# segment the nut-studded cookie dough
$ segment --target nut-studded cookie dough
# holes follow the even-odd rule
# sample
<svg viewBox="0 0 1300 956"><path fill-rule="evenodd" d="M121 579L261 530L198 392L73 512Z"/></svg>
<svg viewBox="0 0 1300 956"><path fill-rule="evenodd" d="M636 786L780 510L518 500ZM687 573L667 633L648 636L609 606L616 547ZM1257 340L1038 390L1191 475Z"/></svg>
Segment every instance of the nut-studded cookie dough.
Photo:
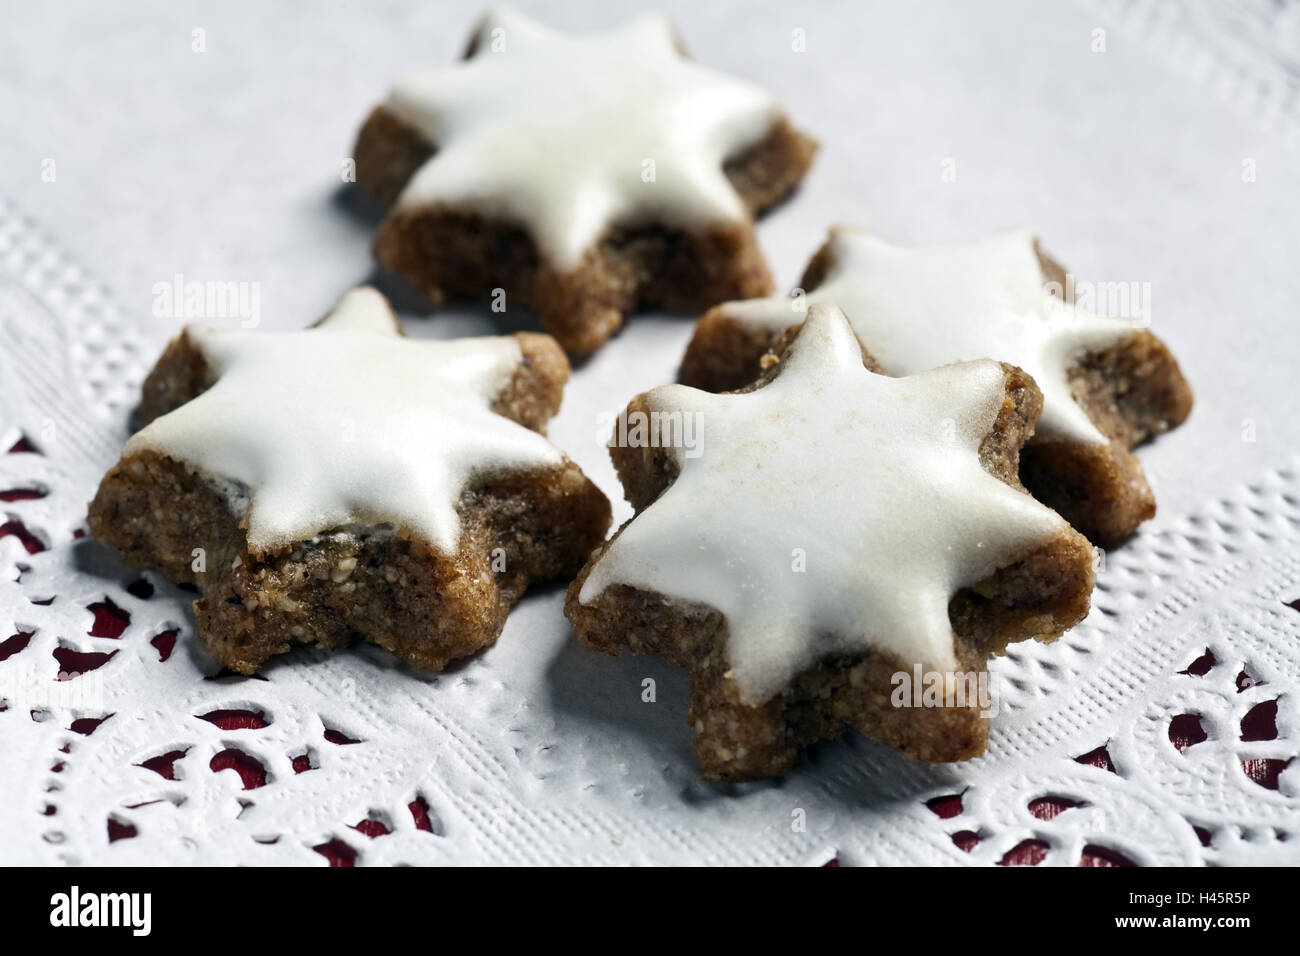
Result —
<svg viewBox="0 0 1300 956"><path fill-rule="evenodd" d="M373 244L379 262L426 292L432 300L486 298L502 288L510 301L535 308L544 327L573 355L585 355L600 346L635 308L651 304L695 313L721 300L769 294L772 282L753 230L753 216L781 200L797 185L810 163L816 145L792 127L776 101L764 90L687 60L668 22L658 14L643 15L610 32L575 36L555 32L510 9L497 9L484 18L461 65L418 73L401 80L366 120L355 147L359 185L391 209Z"/></svg>
<svg viewBox="0 0 1300 956"><path fill-rule="evenodd" d="M657 653L689 672L696 753L704 776L720 780L754 779L786 772L804 747L853 727L925 761L951 761L977 756L986 746L989 701L977 692L987 659L1014 640L1051 640L1086 615L1093 581L1094 549L1059 516L1026 494L1017 479L1018 453L1041 410L1041 396L1029 377L1012 366L986 360L952 365L901 379L878 375L839 308L815 304L802 327L789 332L776 360L756 384L741 392L714 394L679 385L657 388L634 399L619 419L610 453L636 514L591 559L569 589L565 611L584 645L607 652ZM919 670L940 690L924 707L898 689Z"/></svg>
<svg viewBox="0 0 1300 956"><path fill-rule="evenodd" d="M1151 332L1129 321L1099 316L1059 296L1067 286L1065 270L1043 254L1033 233L1020 229L966 243L924 248L895 247L858 230L837 227L810 263L801 283L805 296L724 303L702 316L682 363L681 381L716 392L739 387L759 375L764 354L786 329L803 318L794 308L818 302L835 303L846 312L859 338L890 375L908 375L955 361L990 358L1015 364L1031 375L1044 396L1043 416L1021 457L1021 478L1031 493L1059 512L1094 542L1107 547L1125 539L1155 513L1155 499L1132 447L1183 422L1191 410L1192 393L1168 347Z"/></svg>
<svg viewBox="0 0 1300 956"><path fill-rule="evenodd" d="M157 568L174 581L199 584L203 594L194 607L199 638L217 662L247 675L297 642L332 649L361 636L420 669L435 670L496 641L510 609L533 580L573 574L609 528L609 501L542 432L559 405L570 366L549 336L530 334L440 342L407 340L385 299L371 288L357 288L312 329L288 333L260 333L191 326L171 342L146 381L138 415L146 426L128 441L120 462L106 474L90 507L90 530L137 568Z"/></svg>

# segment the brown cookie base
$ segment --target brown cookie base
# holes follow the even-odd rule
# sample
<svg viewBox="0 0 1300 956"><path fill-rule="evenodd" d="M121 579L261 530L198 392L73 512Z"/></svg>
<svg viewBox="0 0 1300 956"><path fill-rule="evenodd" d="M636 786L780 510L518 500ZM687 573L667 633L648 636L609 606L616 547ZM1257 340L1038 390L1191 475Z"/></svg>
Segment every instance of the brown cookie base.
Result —
<svg viewBox="0 0 1300 956"><path fill-rule="evenodd" d="M750 222L717 223L695 232L657 227L611 229L573 270L557 270L540 255L530 235L516 223L483 217L464 207L432 205L392 211L381 225L373 246L377 260L387 269L399 274L434 301L484 299L503 288L508 301L536 309L544 329L575 357L591 353L615 332L629 312L651 305L695 313L721 300L765 295L771 291L771 277ZM725 164L725 172L753 216L779 202L799 183L810 164L817 145L783 119L776 122L764 138ZM358 183L379 202L391 205L415 171L436 152L432 143L382 105L371 113L360 133L355 150Z"/></svg>
<svg viewBox="0 0 1300 956"><path fill-rule="evenodd" d="M1155 499L1133 447L1182 423L1190 413L1194 396L1173 355L1163 342L1147 330L1135 330L1112 347L1085 354L1069 372L1073 395L1109 442L1103 445L1030 439L1022 455L1021 479L1032 495L1054 509L1094 543L1109 548L1132 536L1140 524L1155 515ZM778 343L782 334L756 328L728 316L724 306L716 306L701 316L682 361L678 379L684 384L715 392L738 389L761 373L764 358ZM824 281L830 265L830 248L828 243L813 257L799 285L810 293ZM1058 289L1065 287L1065 270L1039 250L1044 282ZM792 326L802 320L792 311Z"/></svg>
<svg viewBox="0 0 1300 956"><path fill-rule="evenodd" d="M125 561L135 568L158 568L173 581L199 584L204 592L194 606L198 636L216 661L240 673L253 674L271 657L300 642L331 650L359 637L380 645L416 668L435 671L496 641L510 609L531 582L573 574L604 536L610 521L609 501L568 459L556 468L485 479L466 491L459 504L461 535L456 554L442 555L421 537L391 526L354 526L332 530L277 554L254 554L225 493L182 463L150 451L124 458L105 476L90 508L90 528L95 537L122 552ZM558 347L544 335L518 335L526 359L495 403L494 411L539 431L558 408L569 365ZM138 415L147 422L195 397L212 383L205 361L184 334L173 341L147 379ZM202 566L195 570L195 548L203 549Z"/></svg>
<svg viewBox="0 0 1300 956"><path fill-rule="evenodd" d="M733 681L727 678L727 624L722 614L708 607L621 585L610 586L588 605L578 601L583 584L608 545L597 550L567 592L566 613L583 645L608 653L654 653L687 670L691 684L690 720L701 773L710 780L733 781L777 776L791 769L802 749L819 740L835 739L850 727L923 761L955 761L980 755L987 744L988 718L977 698L941 707L895 707L893 677L900 672L911 673L911 665L884 652L830 659L804 673L780 694L759 707L743 704ZM1086 615L1093 583L1093 550L1082 536L1067 528L1057 537L954 596L949 607L960 665L967 675L985 674L988 656L1001 653L1010 642L1028 639L1051 641ZM1018 452L1041 410L1041 395L1030 378L1017 368L1004 365L1007 392L1000 414L979 452L986 471L1018 489ZM638 513L654 501L677 477L676 461L660 447L614 447L610 452L629 500ZM778 362L746 390L762 386L781 370ZM623 414L649 410L639 396Z"/></svg>

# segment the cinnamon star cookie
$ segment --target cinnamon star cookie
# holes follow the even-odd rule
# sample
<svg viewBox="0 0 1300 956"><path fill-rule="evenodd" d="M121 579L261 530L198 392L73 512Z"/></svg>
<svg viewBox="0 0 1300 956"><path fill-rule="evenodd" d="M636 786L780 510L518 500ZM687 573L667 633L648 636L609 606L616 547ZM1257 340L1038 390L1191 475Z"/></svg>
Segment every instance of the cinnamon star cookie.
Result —
<svg viewBox="0 0 1300 956"><path fill-rule="evenodd" d="M157 568L174 581L199 584L203 593L194 606L199 638L216 661L246 675L297 642L333 649L358 636L382 646L417 668L436 670L495 641L513 604L533 580L573 574L607 530L611 512L606 498L542 432L560 403L570 367L550 337L536 334L442 341L407 340L385 299L371 288L348 291L334 310L311 329L284 334L190 326L172 341L146 380L138 417L147 424L127 442L120 462L106 474L90 507L90 530L136 568Z"/></svg>
<svg viewBox="0 0 1300 956"><path fill-rule="evenodd" d="M753 216L782 199L801 180L816 146L792 127L776 101L761 88L689 61L667 21L658 14L643 15L610 32L575 36L557 33L508 8L491 11L475 32L461 65L418 72L399 81L363 125L355 150L358 183L391 209L374 242L380 264L404 277L435 300L486 298L504 290L508 301L536 308L543 326L572 354L585 355L600 346L636 307L655 304L695 312L724 299L768 294L772 283L753 231Z"/></svg>
<svg viewBox="0 0 1300 956"><path fill-rule="evenodd" d="M835 303L845 311L857 335L889 375L907 375L952 362L986 357L1016 365L1033 377L1044 398L1043 415L1021 458L1021 478L1032 494L1062 514L1094 542L1108 547L1126 538L1155 513L1155 499L1132 447L1183 422L1192 407L1192 393L1172 354L1162 341L1135 321L1100 316L1062 293L1075 286L1062 268L1043 254L1033 233L1019 229L967 243L921 248L896 247L854 229L836 228L811 262L801 283L805 296L724 303L702 316L682 364L681 381L710 390L734 389L758 376L763 355L788 327L803 320L798 310L817 302Z"/></svg>
<svg viewBox="0 0 1300 956"><path fill-rule="evenodd" d="M583 644L607 652L657 653L689 672L696 753L705 776L723 781L763 777L788 771L802 747L853 728L926 761L962 760L983 752L987 734L986 660L1014 640L1052 640L1086 614L1093 580L1093 549L1062 518L1027 495L1017 479L1018 452L1042 408L1039 391L1020 369L988 360L956 364L899 379L878 375L840 309L819 303L781 345L778 360L746 391L718 395L676 384L655 389L632 400L615 435L637 436L610 448L635 516L595 553L569 589L566 612ZM901 685L918 678L935 693L899 693Z"/></svg>

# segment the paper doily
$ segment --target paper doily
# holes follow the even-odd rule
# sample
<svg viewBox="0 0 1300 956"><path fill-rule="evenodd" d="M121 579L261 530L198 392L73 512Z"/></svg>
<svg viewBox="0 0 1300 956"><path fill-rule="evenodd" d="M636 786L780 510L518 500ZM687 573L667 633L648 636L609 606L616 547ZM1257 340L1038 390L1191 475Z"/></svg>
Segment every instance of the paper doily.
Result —
<svg viewBox="0 0 1300 956"><path fill-rule="evenodd" d="M560 588L532 595L516 610L498 646L442 676L418 676L371 646L329 656L302 650L279 660L256 679L217 675L191 634L187 594L151 573L140 577L84 534L85 503L118 449L147 355L108 297L7 205L0 205L0 409L6 453L0 458L0 781L0 863L138 864L651 863L913 863L1070 865L1300 863L1300 714L1295 691L1300 660L1300 459L1268 471L1232 494L1107 556L1089 619L1052 646L1020 645L993 666L996 715L987 756L965 765L926 767L855 736L814 748L795 773L781 781L716 788L696 779L685 719L685 680L652 658L609 659L580 648L562 621ZM641 680L658 681L657 704L641 702Z"/></svg>

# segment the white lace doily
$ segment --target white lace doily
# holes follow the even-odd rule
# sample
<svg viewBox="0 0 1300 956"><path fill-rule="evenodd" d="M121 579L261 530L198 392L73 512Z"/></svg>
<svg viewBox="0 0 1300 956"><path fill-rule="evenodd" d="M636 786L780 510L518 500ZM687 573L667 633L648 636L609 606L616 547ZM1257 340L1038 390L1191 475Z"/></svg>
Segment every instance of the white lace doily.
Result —
<svg viewBox="0 0 1300 956"><path fill-rule="evenodd" d="M534 592L515 610L497 647L440 676L418 676L370 646L331 655L302 651L279 658L258 679L219 676L193 638L187 594L154 574L136 575L84 534L86 502L121 444L141 376L155 357L140 327L12 206L0 203L0 789L0 863L70 864L719 863L1179 864L1300 863L1300 457L1277 447L1273 466L1244 457L1237 478L1179 519L1169 514L1105 561L1089 619L1052 646L1020 645L993 666L996 714L987 755L962 766L924 767L855 735L813 748L795 772L780 781L719 788L699 782L691 754L683 677L653 658L609 658L581 649L562 622L562 588ZM1228 385L1196 379L1200 414L1210 414ZM657 680L657 703L640 700L644 677Z"/></svg>
<svg viewBox="0 0 1300 956"><path fill-rule="evenodd" d="M785 781L717 789L696 781L690 760L680 677L648 659L606 660L564 640L531 646L524 617L561 614L559 590L534 597L513 617L500 646L446 675L419 677L369 647L329 656L307 652L280 659L259 678L219 677L191 638L186 594L152 573L140 577L83 534L85 504L114 448L142 359L109 302L8 206L0 207L0 253L4 261L5 448L26 436L37 449L0 456L3 509L0 670L0 776L11 796L0 807L6 862L122 863L751 862L1031 862L1130 861L1139 865L1300 861L1300 724L1295 677L1300 667L1300 559L1300 460L1266 472L1232 496L1108 556L1088 620L1054 645L1019 645L993 668L998 707L987 756L967 765L930 768L857 738L821 746ZM641 677L654 675L661 686L656 705L639 701ZM58 301L42 301L35 289L58 288Z"/></svg>

